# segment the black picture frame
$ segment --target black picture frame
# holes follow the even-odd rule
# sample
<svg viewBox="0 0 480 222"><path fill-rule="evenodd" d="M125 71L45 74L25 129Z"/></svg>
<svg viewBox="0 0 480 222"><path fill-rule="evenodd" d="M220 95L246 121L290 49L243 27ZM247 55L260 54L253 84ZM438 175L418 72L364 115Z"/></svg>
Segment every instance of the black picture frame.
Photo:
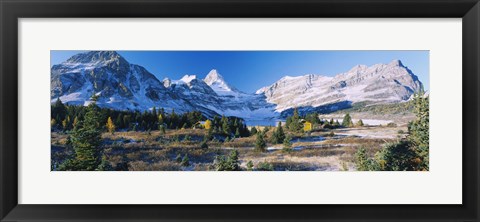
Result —
<svg viewBox="0 0 480 222"><path fill-rule="evenodd" d="M144 0L140 1L130 0L111 1L107 0L0 0L1 32L0 43L1 47L0 102L0 213L1 221L159 221L357 221L479 221L479 214L479 133L479 104L480 44L480 5L477 0L256 0ZM459 205L22 205L18 204L18 129L18 79L18 18L76 18L78 17L98 18L169 17L204 17L223 18L230 17L287 18L300 17L309 18L313 17L408 18L462 18L463 63L462 67L463 121L463 204Z"/></svg>

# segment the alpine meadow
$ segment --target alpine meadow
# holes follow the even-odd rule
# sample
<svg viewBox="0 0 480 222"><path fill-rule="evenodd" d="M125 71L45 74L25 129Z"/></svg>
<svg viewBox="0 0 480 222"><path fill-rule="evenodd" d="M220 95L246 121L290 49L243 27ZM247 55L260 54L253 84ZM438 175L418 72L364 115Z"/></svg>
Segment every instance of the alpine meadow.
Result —
<svg viewBox="0 0 480 222"><path fill-rule="evenodd" d="M210 51L55 51L51 52L50 122L51 126L51 171L429 171L429 51L423 51Z"/></svg>

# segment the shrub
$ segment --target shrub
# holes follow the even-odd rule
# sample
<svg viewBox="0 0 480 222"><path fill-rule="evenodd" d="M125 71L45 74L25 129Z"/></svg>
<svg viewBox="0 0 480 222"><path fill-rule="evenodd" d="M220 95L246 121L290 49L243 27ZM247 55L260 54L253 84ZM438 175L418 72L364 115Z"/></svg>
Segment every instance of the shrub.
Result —
<svg viewBox="0 0 480 222"><path fill-rule="evenodd" d="M190 165L189 159L187 154L186 153L182 159L180 164L185 167L191 166Z"/></svg>
<svg viewBox="0 0 480 222"><path fill-rule="evenodd" d="M216 156L216 157L214 161L214 165L217 171L239 171L240 169L238 157L238 152L237 150L233 150L228 157L222 156L224 155Z"/></svg>
<svg viewBox="0 0 480 222"><path fill-rule="evenodd" d="M362 120L361 119L359 120L358 121L356 124L357 127L361 127L365 125L364 124Z"/></svg>
<svg viewBox="0 0 480 222"><path fill-rule="evenodd" d="M252 171L254 166L253 162L250 160L247 162L247 169L248 171Z"/></svg>
<svg viewBox="0 0 480 222"><path fill-rule="evenodd" d="M265 162L261 162L257 164L256 169L256 170L261 171L273 171L274 169L273 170L273 165L271 163Z"/></svg>

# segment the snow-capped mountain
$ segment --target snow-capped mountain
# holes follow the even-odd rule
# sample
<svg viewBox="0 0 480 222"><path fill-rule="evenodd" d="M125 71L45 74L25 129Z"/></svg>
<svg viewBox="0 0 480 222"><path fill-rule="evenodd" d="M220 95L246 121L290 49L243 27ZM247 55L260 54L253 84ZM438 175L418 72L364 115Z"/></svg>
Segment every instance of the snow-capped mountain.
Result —
<svg viewBox="0 0 480 222"><path fill-rule="evenodd" d="M366 101L377 103L389 103L407 101L414 92L418 92L423 89L422 84L414 74L398 60L394 60L388 64L378 64L368 67L364 65L357 65L347 72L339 74L333 77L312 74L295 77L286 76L269 86L260 89L255 93L265 95L268 102L276 105L276 111L281 112L296 107L318 107L329 104L347 105L351 103Z"/></svg>
<svg viewBox="0 0 480 222"><path fill-rule="evenodd" d="M163 85L174 94L177 95L187 101L192 101L197 109L210 110L217 113L229 116L236 116L244 118L272 118L276 116L274 109L274 105L267 103L263 95L247 94L229 85L219 73L215 70L211 70L204 80L198 78L194 75L186 75L179 80L171 80L167 78L163 80Z"/></svg>
<svg viewBox="0 0 480 222"><path fill-rule="evenodd" d="M170 109L174 108L180 111L187 111L193 108L189 103L169 92L158 79L144 68L140 66L128 63L124 58L114 51L93 51L75 55L66 61L51 68L51 101L54 102L58 97L65 103L82 105L86 105L91 102L92 95L98 95L99 98L97 102L99 106L125 110L145 110L162 103L162 107Z"/></svg>
<svg viewBox="0 0 480 222"><path fill-rule="evenodd" d="M204 80L198 78L194 75L186 75L179 80L173 80L166 78L161 82L143 67L128 63L124 58L114 51L94 51L75 55L66 61L51 68L51 102L55 102L58 98L64 103L80 105L87 105L92 102L91 98L94 94L98 96L97 104L102 107L106 107L121 110L146 110L154 107L163 108L168 112L173 109L177 112L183 112L197 110L203 112L206 116L221 115L236 116L246 118L256 117L267 118L274 117L274 106L266 102L263 95L246 94L229 85L215 70L211 71Z"/></svg>
<svg viewBox="0 0 480 222"><path fill-rule="evenodd" d="M51 68L51 102L55 102L57 98L68 104L86 105L90 103L92 94L98 95L97 105L120 110L147 110L153 107L164 108L167 112L173 109L177 112L183 112L197 110L208 116L219 115L236 116L252 120L276 118L282 113L289 112L296 107L305 110L335 110L348 107L353 103L367 101L375 103L388 103L405 101L409 99L413 93L422 90L422 84L414 74L397 59L387 64L377 64L369 67L362 65L355 66L347 72L331 77L312 74L294 77L286 76L269 86L261 88L254 94L244 93L231 85L214 69L209 72L203 80L194 75L186 75L178 80L165 79L160 82L156 77L141 66L128 63L121 55L113 51L93 51L75 55L66 61Z"/></svg>
<svg viewBox="0 0 480 222"><path fill-rule="evenodd" d="M222 95L234 95L234 96L242 92L233 87L228 84L224 79L217 71L218 70L212 69L207 75L203 81L214 90L217 94Z"/></svg>

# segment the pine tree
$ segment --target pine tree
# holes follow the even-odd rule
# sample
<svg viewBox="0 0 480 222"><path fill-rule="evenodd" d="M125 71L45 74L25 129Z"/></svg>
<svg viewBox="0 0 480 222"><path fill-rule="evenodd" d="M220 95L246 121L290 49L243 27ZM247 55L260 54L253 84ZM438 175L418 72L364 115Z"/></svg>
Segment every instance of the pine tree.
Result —
<svg viewBox="0 0 480 222"><path fill-rule="evenodd" d="M302 124L300 121L301 120L299 114L298 110L296 107L294 110L293 116L292 116L290 121L291 121L289 125L289 130L293 132L299 132L303 129Z"/></svg>
<svg viewBox="0 0 480 222"><path fill-rule="evenodd" d="M130 115L126 115L123 117L123 121L124 127L128 129L129 130L132 128L131 123L131 117Z"/></svg>
<svg viewBox="0 0 480 222"><path fill-rule="evenodd" d="M80 121L77 128L73 130L70 136L70 140L73 148L75 152L75 159L66 162L61 168L65 170L85 170L89 171L96 170L100 164L102 156L101 141L101 133L99 129L100 121L100 116L97 105L95 103L91 103L87 108L83 121Z"/></svg>
<svg viewBox="0 0 480 222"><path fill-rule="evenodd" d="M357 127L361 127L365 125L364 124L362 120L361 119L359 120L358 121L356 124Z"/></svg>
<svg viewBox="0 0 480 222"><path fill-rule="evenodd" d="M55 118L52 118L50 123L52 128L55 126L56 126L57 122L56 122Z"/></svg>
<svg viewBox="0 0 480 222"><path fill-rule="evenodd" d="M106 127L108 131L109 132L113 135L115 131L116 127L111 118L112 117L108 117L106 125Z"/></svg>
<svg viewBox="0 0 480 222"><path fill-rule="evenodd" d="M221 120L222 124L222 130L224 134L228 135L230 134L230 130L228 118L227 118L224 116L223 115Z"/></svg>
<svg viewBox="0 0 480 222"><path fill-rule="evenodd" d="M152 113L153 117L157 117L157 114L156 107L153 107L152 109Z"/></svg>
<svg viewBox="0 0 480 222"><path fill-rule="evenodd" d="M280 121L278 124L277 131L276 129L277 133L277 144L283 142L283 141L285 138L285 134L283 130L282 124Z"/></svg>
<svg viewBox="0 0 480 222"><path fill-rule="evenodd" d="M67 118L66 120L65 118L62 122L62 125L63 131L66 131L68 126Z"/></svg>
<svg viewBox="0 0 480 222"><path fill-rule="evenodd" d="M288 151L291 150L292 145L291 141L291 138L288 134L283 141L283 149Z"/></svg>
<svg viewBox="0 0 480 222"><path fill-rule="evenodd" d="M115 124L116 127L120 129L124 128L123 123L123 116L122 114L118 114L114 124Z"/></svg>
<svg viewBox="0 0 480 222"><path fill-rule="evenodd" d="M360 147L357 151L355 155L355 159L356 167L358 171L368 171L372 170L372 163L370 158L368 158L366 150L364 147Z"/></svg>
<svg viewBox="0 0 480 222"><path fill-rule="evenodd" d="M261 133L257 133L255 146L255 150L259 152L266 152L266 146L267 146L266 142L264 138L264 133L263 133L259 132Z"/></svg>
<svg viewBox="0 0 480 222"><path fill-rule="evenodd" d="M239 128L236 128L235 137L236 138L240 138L241 135L240 134Z"/></svg>
<svg viewBox="0 0 480 222"><path fill-rule="evenodd" d="M348 112L344 117L342 122L342 126L347 127L352 127L353 125L352 119L351 118Z"/></svg>
<svg viewBox="0 0 480 222"><path fill-rule="evenodd" d="M51 117L55 117L56 122L59 123L64 119L66 118L66 115L67 111L65 106L59 98L58 97L56 101L54 104L51 109Z"/></svg>
<svg viewBox="0 0 480 222"><path fill-rule="evenodd" d="M74 129L77 127L79 119L78 121L78 117L75 117L73 121L72 125Z"/></svg>
<svg viewBox="0 0 480 222"><path fill-rule="evenodd" d="M415 120L409 123L408 128L409 135L407 139L413 144L413 148L416 153L418 157L419 163L418 170L429 170L429 97L424 95L423 93L419 93L414 95L413 101L414 105L414 112L416 116Z"/></svg>
<svg viewBox="0 0 480 222"><path fill-rule="evenodd" d="M250 131L251 135L253 135L257 134L257 131L256 127L252 127Z"/></svg>
<svg viewBox="0 0 480 222"><path fill-rule="evenodd" d="M250 160L247 162L247 169L248 171L252 171L254 166L253 162Z"/></svg>

